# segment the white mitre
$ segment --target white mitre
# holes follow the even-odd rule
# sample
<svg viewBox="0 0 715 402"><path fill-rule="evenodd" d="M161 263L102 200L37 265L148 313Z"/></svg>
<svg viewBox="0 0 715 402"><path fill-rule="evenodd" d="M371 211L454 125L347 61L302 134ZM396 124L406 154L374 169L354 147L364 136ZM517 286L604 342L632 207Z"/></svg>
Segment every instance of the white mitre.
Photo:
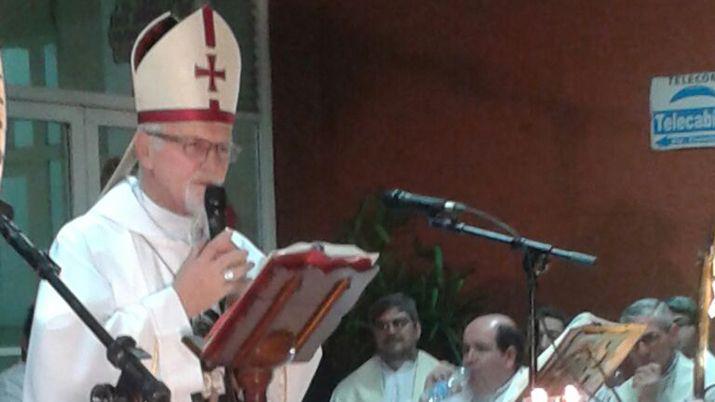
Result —
<svg viewBox="0 0 715 402"><path fill-rule="evenodd" d="M207 4L179 22L168 12L155 19L138 35L131 53L131 65L138 124L189 121L201 121L234 123L239 92L241 64L239 45L226 21ZM101 193L106 192L129 173L136 163L132 141L114 173Z"/></svg>
<svg viewBox="0 0 715 402"><path fill-rule="evenodd" d="M233 124L239 92L241 62L239 46L226 21L207 4L177 24L168 12L151 22L139 35L132 50L131 61L135 100L139 123L189 121L219 121Z"/></svg>

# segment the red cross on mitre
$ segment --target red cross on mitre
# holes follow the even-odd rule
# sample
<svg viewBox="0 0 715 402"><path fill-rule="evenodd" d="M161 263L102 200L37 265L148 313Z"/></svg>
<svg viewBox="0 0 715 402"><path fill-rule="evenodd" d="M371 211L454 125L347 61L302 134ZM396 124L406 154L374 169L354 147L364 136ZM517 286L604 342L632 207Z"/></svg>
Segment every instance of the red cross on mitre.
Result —
<svg viewBox="0 0 715 402"><path fill-rule="evenodd" d="M216 55L212 54L207 54L208 64L208 68L199 67L198 65L195 65L195 78L208 77L209 79L209 92L216 92L216 86L215 79L219 78L225 81L225 70L216 70L215 61L216 63ZM204 35L205 45L210 49L215 48L216 44L215 29L214 24L213 11L210 7L205 6L202 11L202 16L204 28Z"/></svg>
<svg viewBox="0 0 715 402"><path fill-rule="evenodd" d="M198 78L205 77L209 77L209 92L216 92L216 86L215 79L217 78L221 79L225 81L225 70L216 70L215 63L216 59L216 55L207 54L208 64L208 68L199 67L198 65L195 65L195 77Z"/></svg>

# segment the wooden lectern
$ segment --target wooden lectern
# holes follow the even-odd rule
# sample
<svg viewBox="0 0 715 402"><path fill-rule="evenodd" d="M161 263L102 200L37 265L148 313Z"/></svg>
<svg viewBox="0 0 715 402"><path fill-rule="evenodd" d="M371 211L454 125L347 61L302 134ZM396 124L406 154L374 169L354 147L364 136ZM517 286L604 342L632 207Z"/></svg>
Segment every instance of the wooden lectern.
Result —
<svg viewBox="0 0 715 402"><path fill-rule="evenodd" d="M205 346L201 352L201 359L207 368L222 366L231 371L247 402L265 402L267 389L274 369L291 361L302 362L310 360L318 348L337 327L341 319L353 306L364 289L377 272L376 262L378 255L366 253L357 247L342 245L301 243L271 254L255 280L240 298L218 320L207 337Z"/></svg>

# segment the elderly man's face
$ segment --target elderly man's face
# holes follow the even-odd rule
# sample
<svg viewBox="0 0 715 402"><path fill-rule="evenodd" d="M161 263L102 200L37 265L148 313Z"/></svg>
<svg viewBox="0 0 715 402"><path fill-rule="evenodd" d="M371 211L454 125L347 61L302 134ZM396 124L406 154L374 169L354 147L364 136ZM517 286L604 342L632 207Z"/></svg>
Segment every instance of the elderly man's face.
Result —
<svg viewBox="0 0 715 402"><path fill-rule="evenodd" d="M666 369L674 354L676 348L678 337L678 329L676 325L672 325L668 330L661 328L651 317L642 317L635 320L634 322L647 325L647 329L636 344L630 354L630 358L636 368L651 363L658 363L663 371Z"/></svg>
<svg viewBox="0 0 715 402"><path fill-rule="evenodd" d="M409 314L395 307L388 309L377 318L373 324L373 333L378 354L386 361L391 361L409 358L416 352L417 343L421 334L421 328L419 323L415 322L410 318Z"/></svg>
<svg viewBox="0 0 715 402"><path fill-rule="evenodd" d="M508 380L516 369L516 352L512 347L502 352L498 347L496 341L497 330L499 323L494 321L485 320L478 318L469 325L465 330L463 338L463 363L470 371L470 384L475 392L482 394L488 394L494 391Z"/></svg>
<svg viewBox="0 0 715 402"><path fill-rule="evenodd" d="M203 198L206 187L211 184L222 184L228 171L229 159L220 156L214 146L203 158L187 151L186 141L207 141L214 145L226 145L230 143L232 127L227 124L212 122L182 122L161 124L161 133L165 138L150 138L145 133L137 137L137 154L144 173L142 184L144 191L162 206L182 215L195 214L203 208ZM162 142L159 147L153 147L152 141ZM167 138L180 139L185 142L181 143Z"/></svg>

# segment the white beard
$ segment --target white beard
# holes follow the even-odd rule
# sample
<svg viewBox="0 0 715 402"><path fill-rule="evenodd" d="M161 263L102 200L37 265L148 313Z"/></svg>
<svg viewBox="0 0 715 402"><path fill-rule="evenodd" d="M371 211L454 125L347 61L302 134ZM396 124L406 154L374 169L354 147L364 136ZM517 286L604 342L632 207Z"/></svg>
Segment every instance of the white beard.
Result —
<svg viewBox="0 0 715 402"><path fill-rule="evenodd" d="M203 212L205 213L204 209L204 205L203 194L199 194L196 187L189 184L187 184L184 190L184 205L187 211L190 215L195 216L199 215Z"/></svg>
<svg viewBox="0 0 715 402"><path fill-rule="evenodd" d="M199 245L205 243L209 238L209 234L208 221L204 205L203 198L196 190L195 186L187 185L184 192L184 200L185 208L192 218L193 221L191 235L190 239L192 244Z"/></svg>

